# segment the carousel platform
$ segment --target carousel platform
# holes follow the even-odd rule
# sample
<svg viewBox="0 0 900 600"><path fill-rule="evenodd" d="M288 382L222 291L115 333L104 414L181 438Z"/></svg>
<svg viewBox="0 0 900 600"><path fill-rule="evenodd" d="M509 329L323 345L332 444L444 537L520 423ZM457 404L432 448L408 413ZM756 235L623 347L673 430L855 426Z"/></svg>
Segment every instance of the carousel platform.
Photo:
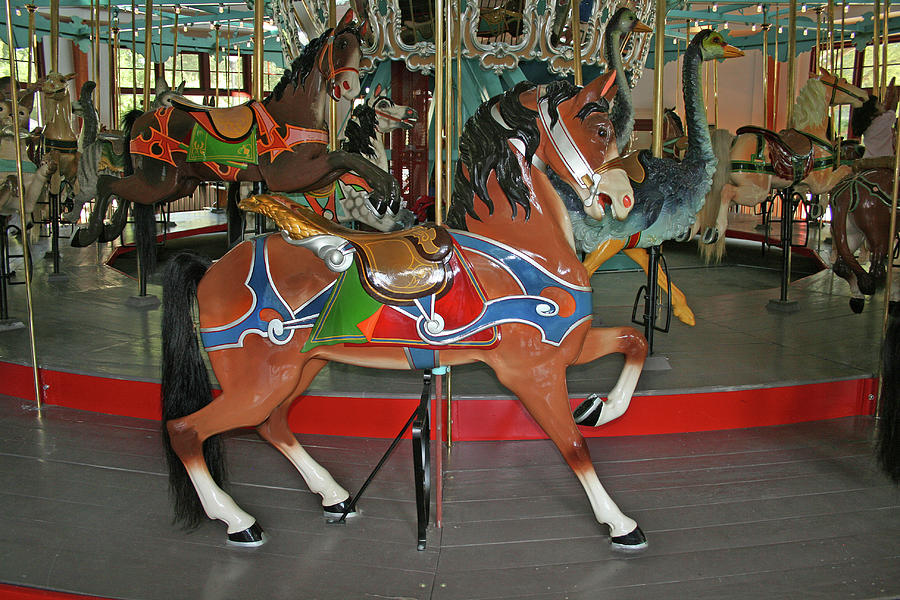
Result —
<svg viewBox="0 0 900 600"><path fill-rule="evenodd" d="M645 371L629 413L588 442L599 477L621 509L639 522L651 545L642 555L624 556L610 552L608 531L595 523L583 491L550 442L540 439L524 413L487 370L474 366L452 370L453 446L433 446L443 457L441 523L429 526L427 549L416 552L416 510L409 443L401 444L361 501L361 516L342 526L325 524L319 502L289 464L250 430L226 435L232 495L261 522L270 539L257 549L227 547L222 524L210 521L187 533L172 524L158 421L159 310L127 306L137 287L120 258L113 269L103 262L124 251L111 247L62 250L62 270L68 278L49 277L50 261L37 261L34 280L36 348L44 392L43 408L36 411L27 329L0 332L0 527L0 597L26 600L224 598L321 599L399 598L451 600L643 598L894 598L900 596L900 495L873 463L871 444L881 302L875 298L859 316L848 311L846 284L798 259L790 295L802 309L794 314L770 313L765 305L778 296L777 249L763 259L757 245L730 244L726 266L699 266L692 245L665 249L672 279L685 291L698 318L694 328L673 322L668 334L656 333L653 368ZM291 416L302 445L350 491L358 489L393 437L417 401L419 375L332 366L323 371ZM645 277L637 272L600 272L593 280L598 325L629 322L633 297ZM572 402L611 387L622 361L610 358L568 373ZM216 226L216 215L177 218L180 226L195 230ZM169 242L170 247L221 244L214 233ZM10 312L24 320L25 290L13 285Z"/></svg>
<svg viewBox="0 0 900 600"><path fill-rule="evenodd" d="M769 300L779 298L781 250L771 249L762 257L758 244L730 241L725 263L715 267L701 264L694 243L666 246L665 253L673 282L683 289L697 317L694 328L673 320L667 333L655 332L653 351L627 415L599 430L585 430L588 435L625 435L685 432L780 424L873 413L883 301L879 296L869 301L862 314L853 314L848 307L849 287L812 259L796 258L789 298L796 301L799 311L789 314L768 311ZM133 308L128 299L137 294L137 282L127 274L127 250L115 245L77 249L61 244L61 276L52 274L52 261L42 259L48 242L42 237L35 248L34 299L36 352L46 404L134 417L159 418L159 308ZM332 364L325 368L292 412L291 425L298 433L392 437L418 401L422 375L412 372L375 370ZM528 439L544 437L523 409L485 366L454 367L450 376L452 431L455 440ZM631 323L633 299L646 277L635 268L625 271L599 271L593 279L596 326ZM0 333L0 393L31 400L35 399L28 330L23 328ZM215 256L223 252L222 214L180 212L164 252L194 247ZM615 381L623 361L615 355L569 371L568 382L573 406L593 392L607 394ZM10 286L10 315L27 323L25 286ZM161 296L160 284L152 279L148 293ZM331 418L336 398L342 408L340 418Z"/></svg>

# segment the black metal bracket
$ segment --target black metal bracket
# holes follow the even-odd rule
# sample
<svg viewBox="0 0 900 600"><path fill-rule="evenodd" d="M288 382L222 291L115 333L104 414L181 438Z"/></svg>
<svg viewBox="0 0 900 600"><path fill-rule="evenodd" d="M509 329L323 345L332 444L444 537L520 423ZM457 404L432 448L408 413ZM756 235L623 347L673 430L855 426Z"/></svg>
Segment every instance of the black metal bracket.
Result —
<svg viewBox="0 0 900 600"><path fill-rule="evenodd" d="M633 306L632 317L632 323L643 326L650 353L653 353L653 334L655 330L664 333L668 333L670 328L672 314L671 291L671 279L668 272L667 265L660 246L656 245L648 248L649 261L647 272L647 284L640 287L637 292ZM661 327L657 325L658 312L662 305L659 295L658 270L660 266L665 274L667 282L666 318L665 325ZM643 297L644 303L644 310L641 321L637 319L638 306Z"/></svg>
<svg viewBox="0 0 900 600"><path fill-rule="evenodd" d="M426 548L427 530L430 514L431 471L430 462L430 430L431 390L432 370L425 370L423 378L423 388L419 403L363 484L346 507L340 518L331 522L344 523L348 515L353 512L360 498L400 442L407 429L412 427L413 463L417 511L417 549L421 551Z"/></svg>

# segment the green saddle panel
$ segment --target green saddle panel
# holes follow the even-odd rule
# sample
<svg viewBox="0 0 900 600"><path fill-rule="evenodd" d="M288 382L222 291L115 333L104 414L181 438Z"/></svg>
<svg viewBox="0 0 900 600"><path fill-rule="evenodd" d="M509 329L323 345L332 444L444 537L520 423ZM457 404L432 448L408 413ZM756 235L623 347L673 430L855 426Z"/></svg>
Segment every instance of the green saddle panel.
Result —
<svg viewBox="0 0 900 600"><path fill-rule="evenodd" d="M187 162L214 162L244 168L249 164L258 164L256 127L252 127L246 138L235 143L219 140L197 123L193 127L190 141L187 151Z"/></svg>

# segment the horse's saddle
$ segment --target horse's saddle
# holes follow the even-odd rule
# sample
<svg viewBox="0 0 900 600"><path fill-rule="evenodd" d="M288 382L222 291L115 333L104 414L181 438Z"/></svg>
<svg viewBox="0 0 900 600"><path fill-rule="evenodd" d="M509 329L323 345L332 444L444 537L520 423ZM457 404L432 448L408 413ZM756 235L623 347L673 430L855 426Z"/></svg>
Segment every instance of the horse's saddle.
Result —
<svg viewBox="0 0 900 600"><path fill-rule="evenodd" d="M795 184L805 178L813 168L814 159L812 141L803 133L795 129L787 129L777 133L761 127L751 126L744 126L736 130L737 135L748 133L762 137L767 143L771 165L775 175L781 179L789 181Z"/></svg>
<svg viewBox="0 0 900 600"><path fill-rule="evenodd" d="M286 235L297 243L314 249L323 255L321 241L331 238L348 243L353 247L358 258L356 262L363 287L370 296L386 304L411 304L415 299L430 295L440 295L452 285L452 271L448 265L453 245L451 236L445 228L431 223L400 231L387 233L368 233L349 230L280 195L257 195L242 200L238 206L242 209L263 214L273 219ZM334 252L337 245L329 243L327 252Z"/></svg>
<svg viewBox="0 0 900 600"><path fill-rule="evenodd" d="M209 130L227 141L236 141L246 138L255 124L255 114L250 105L252 101L235 107L225 108L218 108L197 104L183 97L173 97L170 102L174 108L187 112L199 123Z"/></svg>

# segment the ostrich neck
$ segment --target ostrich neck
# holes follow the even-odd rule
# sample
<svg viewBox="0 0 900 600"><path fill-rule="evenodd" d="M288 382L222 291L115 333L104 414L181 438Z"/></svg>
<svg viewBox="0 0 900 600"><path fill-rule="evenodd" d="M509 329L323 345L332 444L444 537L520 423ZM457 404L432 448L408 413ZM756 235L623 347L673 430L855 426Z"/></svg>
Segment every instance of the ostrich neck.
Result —
<svg viewBox="0 0 900 600"><path fill-rule="evenodd" d="M706 107L703 100L701 85L701 70L702 60L700 51L697 46L691 45L685 53L683 68L683 89L688 142L685 158L709 159L714 156L709 132Z"/></svg>
<svg viewBox="0 0 900 600"><path fill-rule="evenodd" d="M631 92L624 69L620 48L622 33L617 28L613 28L605 40L605 50L608 63L614 70L617 89L613 106L610 116L617 138L617 145L619 152L623 152L632 135L634 119L634 113L631 96Z"/></svg>

